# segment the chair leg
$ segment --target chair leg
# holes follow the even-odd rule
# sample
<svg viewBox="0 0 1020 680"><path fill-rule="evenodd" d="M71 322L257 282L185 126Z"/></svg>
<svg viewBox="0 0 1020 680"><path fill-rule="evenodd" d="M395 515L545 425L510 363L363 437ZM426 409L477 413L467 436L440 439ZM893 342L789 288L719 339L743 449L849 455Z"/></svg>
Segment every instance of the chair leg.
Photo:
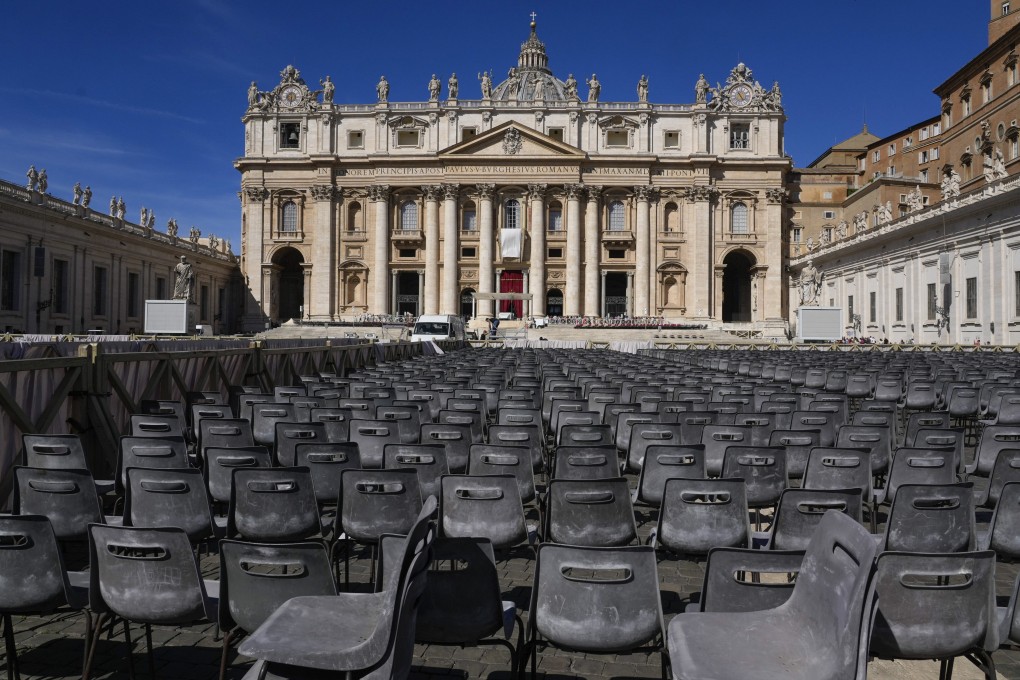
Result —
<svg viewBox="0 0 1020 680"><path fill-rule="evenodd" d="M91 642L87 646L86 659L82 677L82 680L89 680L91 669L94 659L97 643L101 636L101 629L105 618L110 615L101 612L95 619L93 632L91 636Z"/></svg>
<svg viewBox="0 0 1020 680"><path fill-rule="evenodd" d="M93 628L93 622L91 613L88 609L84 609L83 612L86 617L86 627L82 662L83 676L84 678L85 669L88 659L89 650L91 646L91 640L94 633Z"/></svg>
<svg viewBox="0 0 1020 680"><path fill-rule="evenodd" d="M218 679L220 680L224 680L228 661L229 647L232 640L237 629L236 628L226 632L223 636L223 641L221 654L220 667Z"/></svg>
<svg viewBox="0 0 1020 680"><path fill-rule="evenodd" d="M12 618L10 614L4 614L2 619L4 630L4 638L6 647L7 661L7 674L8 680L15 680L20 677L17 670L16 646L14 636Z"/></svg>
<svg viewBox="0 0 1020 680"><path fill-rule="evenodd" d="M131 680L135 680L135 673L133 659L134 658L133 651L133 643L130 636L129 623L127 619L123 619L124 629L124 635L127 646L127 657L129 665L129 676Z"/></svg>
<svg viewBox="0 0 1020 680"><path fill-rule="evenodd" d="M150 674L151 677L155 678L156 674L154 658L152 646L151 624L145 623L145 631L147 654L149 666Z"/></svg>

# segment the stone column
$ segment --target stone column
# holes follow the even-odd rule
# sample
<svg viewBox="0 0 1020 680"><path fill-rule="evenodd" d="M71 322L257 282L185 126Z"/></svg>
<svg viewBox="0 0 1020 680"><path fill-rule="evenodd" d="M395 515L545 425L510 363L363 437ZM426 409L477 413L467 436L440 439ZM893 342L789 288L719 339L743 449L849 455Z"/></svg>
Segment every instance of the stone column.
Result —
<svg viewBox="0 0 1020 680"><path fill-rule="evenodd" d="M587 203L585 217L584 249L585 253L584 264L584 316L601 316L599 308L601 298L599 284L599 257L601 249L600 242L599 215L599 198L602 190L602 186L587 186Z"/></svg>
<svg viewBox="0 0 1020 680"><path fill-rule="evenodd" d="M649 246L650 242L649 225L649 199L650 187L644 185L634 186L637 213L636 218L636 232L635 245L636 253L635 276L636 284L634 317L649 316Z"/></svg>
<svg viewBox="0 0 1020 680"><path fill-rule="evenodd" d="M530 260L531 273L528 291L533 296L532 305L532 314L536 316L544 316L546 312L546 296L545 292L546 278L546 232L544 198L547 186L543 184L528 184L528 194L530 202L531 216L529 228L531 241Z"/></svg>
<svg viewBox="0 0 1020 680"><path fill-rule="evenodd" d="M607 272L602 270L601 274L600 301L600 316L605 317L606 315L606 278Z"/></svg>
<svg viewBox="0 0 1020 680"><path fill-rule="evenodd" d="M783 269L782 238L784 202L787 192L781 188L766 189L765 244L766 261L762 263L766 268L760 282L758 319L766 321L769 328L766 332L766 336L777 337L782 336L785 331L782 300ZM760 237L761 228L757 229Z"/></svg>
<svg viewBox="0 0 1020 680"><path fill-rule="evenodd" d="M442 187L444 193L443 208L444 235L443 250L443 268L442 301L440 313L447 314L459 314L459 233L458 208L459 186L447 184Z"/></svg>
<svg viewBox="0 0 1020 680"><path fill-rule="evenodd" d="M580 205L580 195L584 185L569 184L565 186L567 198L567 242L566 265L566 284L564 294L564 316L575 316L581 314L580 295L580 288L582 281L581 242Z"/></svg>
<svg viewBox="0 0 1020 680"><path fill-rule="evenodd" d="M695 186L687 190L686 199L683 204L682 225L684 235L687 241L684 263L688 270L688 288L687 292L688 314L694 320L706 320L714 316L714 304L712 297L714 283L712 266L714 261L713 251L712 188L705 186Z"/></svg>
<svg viewBox="0 0 1020 680"><path fill-rule="evenodd" d="M244 188L243 193L245 201L244 241L245 245L242 261L244 281L251 291L252 295L246 297L243 324L245 330L264 330L264 320L269 314L269 288L264 285L262 269L264 250L265 201L268 197L268 192L264 187L250 186ZM172 291L173 277L167 280ZM77 321L78 317L73 315L73 321Z"/></svg>
<svg viewBox="0 0 1020 680"><path fill-rule="evenodd" d="M529 273L529 269L522 269L522 292L526 294L530 291ZM522 319L526 320L529 315L530 317L533 313L531 305L526 301L522 301Z"/></svg>
<svg viewBox="0 0 1020 680"><path fill-rule="evenodd" d="M398 281L399 272L393 269L390 273L391 282L390 291L391 295L390 308L390 314L396 314L398 309L398 304L397 300L399 288Z"/></svg>
<svg viewBox="0 0 1020 680"><path fill-rule="evenodd" d="M306 293L306 298L304 318L311 320L331 321L335 312L334 304L337 298L334 273L336 265L336 231L332 217L334 210L333 200L338 192L333 185L313 185L311 191L315 204L315 214L310 288Z"/></svg>
<svg viewBox="0 0 1020 680"><path fill-rule="evenodd" d="M439 314L439 268L440 264L439 251L440 247L439 214L439 199L442 188L438 185L427 185L422 187L425 200L425 258L424 285L423 290L420 281L419 294L419 305L420 313L429 314Z"/></svg>
<svg viewBox="0 0 1020 680"><path fill-rule="evenodd" d="M479 248L478 293L493 293L493 278L495 237L493 221L492 198L494 184L477 184L476 188L478 201ZM493 315L493 300L478 300L477 309L477 316L488 317Z"/></svg>
<svg viewBox="0 0 1020 680"><path fill-rule="evenodd" d="M418 298L416 308L416 315L419 316L423 313L423 289L426 284L426 278L427 270L417 270L418 278Z"/></svg>
<svg viewBox="0 0 1020 680"><path fill-rule="evenodd" d="M371 275L373 292L373 303L369 311L373 314L384 314L389 312L389 299L388 278L390 245L389 240L389 187L385 185L369 186L369 199L375 203L374 255Z"/></svg>
<svg viewBox="0 0 1020 680"><path fill-rule="evenodd" d="M630 271L626 273L628 282L627 287L627 296L626 313L628 317L632 317L636 316L634 311L635 307L635 271Z"/></svg>
<svg viewBox="0 0 1020 680"><path fill-rule="evenodd" d="M304 289L303 309L301 315L301 320L308 319L312 308L314 290L312 285L313 281L314 265L310 263L302 263L302 269Z"/></svg>
<svg viewBox="0 0 1020 680"><path fill-rule="evenodd" d="M720 264L715 267L713 280L714 286L712 302L713 310L713 317L722 322L723 314L723 288L725 264Z"/></svg>

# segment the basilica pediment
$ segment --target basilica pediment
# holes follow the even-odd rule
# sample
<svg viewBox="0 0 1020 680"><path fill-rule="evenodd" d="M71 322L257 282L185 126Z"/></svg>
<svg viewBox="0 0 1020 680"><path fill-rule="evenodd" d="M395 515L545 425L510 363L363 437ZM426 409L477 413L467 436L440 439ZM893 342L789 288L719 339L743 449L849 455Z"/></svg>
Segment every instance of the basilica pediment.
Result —
<svg viewBox="0 0 1020 680"><path fill-rule="evenodd" d="M515 122L510 121L477 136L449 147L439 153L439 157L481 157L492 158L497 157L509 159L524 158L531 160L538 158L583 160L587 157L584 152L573 146L566 144L544 134Z"/></svg>

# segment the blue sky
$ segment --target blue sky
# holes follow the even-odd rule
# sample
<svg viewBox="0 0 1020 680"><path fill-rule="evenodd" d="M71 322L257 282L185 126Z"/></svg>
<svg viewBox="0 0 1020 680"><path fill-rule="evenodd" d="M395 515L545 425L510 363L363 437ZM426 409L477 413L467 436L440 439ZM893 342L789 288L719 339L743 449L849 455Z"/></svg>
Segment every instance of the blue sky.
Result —
<svg viewBox="0 0 1020 680"><path fill-rule="evenodd" d="M533 10L556 76L599 74L603 101L634 101L637 79L647 73L652 103L690 103L699 72L716 84L741 60L764 86L780 81L787 115L786 149L799 166L810 162L827 147L858 132L865 117L872 132L882 136L939 113L939 102L930 91L986 46L989 5L985 0L731 0L727 2L489 1L390 2L220 1L216 0L57 2L4 2L0 62L5 65L0 96L0 178L21 183L29 163L48 170L51 193L69 199L74 182L92 185L95 207L105 209L111 195L123 196L133 221L143 205L155 210L158 229L175 216L185 234L192 225L230 240L239 253L239 175L231 165L243 149L242 115L249 81L257 80L261 89L273 88L286 64L295 64L311 87L329 73L336 84L336 102L374 102L374 85L383 73L391 83L390 101L424 101L432 72L445 83L451 71L460 75L462 99L479 97L476 73L489 68L502 75L514 64Z"/></svg>

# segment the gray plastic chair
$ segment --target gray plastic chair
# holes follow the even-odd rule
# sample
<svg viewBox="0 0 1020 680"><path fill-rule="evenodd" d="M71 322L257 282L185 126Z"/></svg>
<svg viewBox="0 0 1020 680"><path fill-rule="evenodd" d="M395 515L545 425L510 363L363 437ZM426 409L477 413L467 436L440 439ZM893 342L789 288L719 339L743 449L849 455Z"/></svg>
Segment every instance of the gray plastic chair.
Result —
<svg viewBox="0 0 1020 680"><path fill-rule="evenodd" d="M527 446L530 451L533 472L543 472L546 468L545 442L540 425L491 425L488 430L488 444L507 446Z"/></svg>
<svg viewBox="0 0 1020 680"><path fill-rule="evenodd" d="M384 469L412 469L417 471L420 490L423 497L434 496L438 497L440 493L440 481L442 476L449 473L446 451L443 446L428 444L387 444L384 449Z"/></svg>
<svg viewBox="0 0 1020 680"><path fill-rule="evenodd" d="M751 534L745 484L743 479L671 479L666 482L663 499L656 528L649 540L656 546L681 556L702 557L715 547L750 547Z"/></svg>
<svg viewBox="0 0 1020 680"><path fill-rule="evenodd" d="M546 499L545 524L543 534L543 541L572 545L600 547L626 546L637 542L637 529L627 480L623 478L614 479L580 480L553 479L549 481Z"/></svg>
<svg viewBox="0 0 1020 680"><path fill-rule="evenodd" d="M63 435L47 435L25 434L22 439L24 450L24 466L33 468L52 469L91 470L87 462L82 442L78 435L71 434ZM93 479L98 494L110 493L116 489L115 479Z"/></svg>
<svg viewBox="0 0 1020 680"><path fill-rule="evenodd" d="M201 418L197 424L198 436L195 450L200 454L197 459L202 460L201 454L207 447L226 448L255 446L251 423L245 419L225 418Z"/></svg>
<svg viewBox="0 0 1020 680"><path fill-rule="evenodd" d="M8 680L19 678L16 641L12 616L48 614L62 610L83 611L86 617L85 647L89 646L92 628L91 614L88 609L88 572L66 572L56 536L48 519L39 515L0 516L0 612L3 622Z"/></svg>
<svg viewBox="0 0 1020 680"><path fill-rule="evenodd" d="M82 541L87 540L87 527L90 523L119 522L119 518L107 517L103 515L95 485L88 470L45 469L20 467L14 469L15 478L13 512L17 515L41 515L47 517L59 542Z"/></svg>
<svg viewBox="0 0 1020 680"><path fill-rule="evenodd" d="M360 458L357 445L352 443L328 443L303 443L295 445L295 466L308 468L311 478L315 497L320 506L336 506L339 498L342 470L347 469L360 469Z"/></svg>
<svg viewBox="0 0 1020 680"><path fill-rule="evenodd" d="M952 553L885 552L879 555L875 568L873 590L877 597L871 632L870 651L875 657L893 659L935 659L941 661L941 677L951 678L955 656L965 656L977 666L988 680L996 680L995 665L990 653L999 647L999 633L996 615L994 574L995 553L991 551Z"/></svg>
<svg viewBox="0 0 1020 680"><path fill-rule="evenodd" d="M288 403L277 403L252 403L252 430L255 444L267 447L271 452L275 443L275 423L280 422L296 422L297 417L295 407Z"/></svg>
<svg viewBox="0 0 1020 680"><path fill-rule="evenodd" d="M1020 561L1020 482L1012 482L1004 485L1001 490L999 500L993 513L989 527L980 537L978 546L982 549L990 549L995 551L1001 560Z"/></svg>
<svg viewBox="0 0 1020 680"><path fill-rule="evenodd" d="M298 444L329 443L325 423L299 422L279 422L275 422L274 450L274 458L277 465L283 467L291 467L296 465L295 449Z"/></svg>
<svg viewBox="0 0 1020 680"><path fill-rule="evenodd" d="M414 444L418 443L421 422L419 409L405 406L385 405L378 405L376 409L375 416L377 420L394 421L397 425L401 443L408 444Z"/></svg>
<svg viewBox="0 0 1020 680"><path fill-rule="evenodd" d="M646 449L634 499L635 503L656 507L661 507L666 482L670 479L705 479L704 445L650 446Z"/></svg>
<svg viewBox="0 0 1020 680"><path fill-rule="evenodd" d="M914 448L900 447L895 453L885 487L874 490L875 506L893 503L899 487L906 484L928 484L947 485L957 482L954 451L950 449L941 450L924 448Z"/></svg>
<svg viewBox="0 0 1020 680"><path fill-rule="evenodd" d="M705 567L705 577L698 600L685 607L684 612L747 612L768 610L784 604L792 594L805 554L803 550L773 550L767 551L736 548L714 548L709 552Z"/></svg>
<svg viewBox="0 0 1020 680"><path fill-rule="evenodd" d="M143 437L125 436L120 438L116 480L119 494L123 492L127 485L126 469L133 467L154 468L189 468L187 443L183 437Z"/></svg>
<svg viewBox="0 0 1020 680"><path fill-rule="evenodd" d="M729 446L725 452L721 477L733 479L744 479L746 486L746 495L748 507L754 509L774 506L788 483L785 460L785 449L781 447L751 446Z"/></svg>
<svg viewBox="0 0 1020 680"><path fill-rule="evenodd" d="M976 507L995 508L999 500L1003 486L1008 483L1015 482L1020 482L1020 448L999 450L985 486L980 495L975 498Z"/></svg>
<svg viewBox="0 0 1020 680"><path fill-rule="evenodd" d="M522 503L527 505L535 502L537 497L534 475L531 463L530 450L524 447L487 444L473 444L469 452L469 462L467 474L475 476L494 475L512 475L516 479Z"/></svg>
<svg viewBox="0 0 1020 680"><path fill-rule="evenodd" d="M759 538L765 538L763 546L770 550L786 550L801 551L805 550L826 512L832 510L846 514L859 523L863 521L862 513L863 499L859 489L802 489L785 489L779 500L770 532L762 537L755 535L756 543Z"/></svg>
<svg viewBox="0 0 1020 680"><path fill-rule="evenodd" d="M703 426L701 442L705 447L705 460L706 474L711 477L719 477L722 472L726 448L733 446L748 446L751 440L751 426L744 426L717 424L708 424ZM685 439L683 443L694 443Z"/></svg>
<svg viewBox="0 0 1020 680"><path fill-rule="evenodd" d="M976 535L972 483L967 483L941 485L901 485L890 510L883 537L878 537L884 550L918 552L962 552L975 549Z"/></svg>
<svg viewBox="0 0 1020 680"><path fill-rule="evenodd" d="M651 649L660 651L662 677L666 678L667 661L662 610L654 549L647 546L608 548L570 546L546 543L539 546L528 621L528 640L521 653L520 675L524 676L526 660L531 657L531 675L535 678L539 646L552 645L560 649L586 653L609 654Z"/></svg>
<svg viewBox="0 0 1020 680"><path fill-rule="evenodd" d="M194 546L208 540L220 537L220 532L212 516L205 483L201 471L194 468L174 469L133 467L126 470L127 483L123 520L124 526L145 527L157 527L174 526L184 530Z"/></svg>
<svg viewBox="0 0 1020 680"><path fill-rule="evenodd" d="M404 679L409 674L412 660L417 607L426 586L426 573L431 560L431 545L435 536L435 525L430 521L435 512L435 499L430 496L404 542L404 550L393 582L378 593L344 593L334 596L302 597L291 599L274 612L239 648L240 654L260 659L244 677L270 679L316 676L307 669L347 674L365 680Z"/></svg>
<svg viewBox="0 0 1020 680"><path fill-rule="evenodd" d="M384 464L384 450L387 445L401 443L399 428L396 422L391 420L356 419L350 422L350 441L358 444L362 467L366 469L382 469Z"/></svg>
<svg viewBox="0 0 1020 680"><path fill-rule="evenodd" d="M870 453L871 471L873 476L884 476L888 471L892 455L892 437L890 428L886 426L843 425L837 432L835 447L840 448L861 448L868 449Z"/></svg>
<svg viewBox="0 0 1020 680"><path fill-rule="evenodd" d="M213 502L223 504L230 503L233 471L238 468L270 468L272 463L270 454L267 448L260 446L234 448L209 448L204 452L205 458L203 469L210 498Z"/></svg>
<svg viewBox="0 0 1020 680"><path fill-rule="evenodd" d="M507 550L530 541L532 533L526 522L516 478L512 475L494 475L480 476L451 474L442 477L439 504L439 531L443 537L482 537L490 539L495 550Z"/></svg>
<svg viewBox="0 0 1020 680"><path fill-rule="evenodd" d="M144 436L148 437L171 436L186 437L189 441L193 441L191 432L185 427L183 418L173 414L131 414L130 419L130 435L135 436Z"/></svg>
<svg viewBox="0 0 1020 680"><path fill-rule="evenodd" d="M823 519L805 554L793 593L785 603L773 609L757 612L717 613L681 613L672 620L668 630L669 650L674 678L678 680L703 680L707 678L774 678L816 680L849 680L865 677L867 660L867 629L863 614L870 609L868 602L868 584L877 549L874 539L861 525L841 513L829 512Z"/></svg>
<svg viewBox="0 0 1020 680"><path fill-rule="evenodd" d="M178 528L150 528L118 527L93 524L88 526L90 557L90 608L96 616L83 679L88 680L95 659L96 645L103 626L110 618L124 620L125 641L130 651L132 645L127 622L144 623L150 672L155 677L155 663L152 652L151 625L182 625L201 621L214 622L217 605L215 596L210 596L200 574L197 561L186 532ZM129 651L127 655L133 677L133 656Z"/></svg>
<svg viewBox="0 0 1020 680"><path fill-rule="evenodd" d="M191 438L201 446L201 422L204 420L216 420L233 419L233 412L229 405L221 403L198 403L191 406L190 413L190 422Z"/></svg>
<svg viewBox="0 0 1020 680"><path fill-rule="evenodd" d="M467 424L441 423L427 423L421 426L419 443L445 446L448 465L451 473L465 473L468 466L472 441L471 427Z"/></svg>
<svg viewBox="0 0 1020 680"><path fill-rule="evenodd" d="M771 447L784 447L786 454L787 476L792 479L802 479L806 469L810 452L812 448L819 446L820 436L820 431L812 430L803 430L797 431L785 429L772 429L767 445Z"/></svg>
<svg viewBox="0 0 1020 680"><path fill-rule="evenodd" d="M307 468L277 468L237 468L233 470L231 493L227 525L227 536L259 542L292 542L322 536L325 527L320 515L312 484L311 475Z"/></svg>
<svg viewBox="0 0 1020 680"><path fill-rule="evenodd" d="M353 418L353 414L349 409L333 408L320 408L311 408L309 413L310 423L323 423L326 429L326 439L332 443L349 442L350 422Z"/></svg>
<svg viewBox="0 0 1020 680"><path fill-rule="evenodd" d="M230 645L239 635L252 633L279 607L294 597L319 595L335 596L337 592L325 545L317 542L271 544L224 540L220 544L218 624L223 637L219 678L223 680L226 672Z"/></svg>
<svg viewBox="0 0 1020 680"><path fill-rule="evenodd" d="M988 425L981 431L975 453L975 460L966 466L964 471L966 475L990 476L991 472L997 461L999 452L1005 449L1020 449L1020 427L1011 425L1010 426Z"/></svg>
<svg viewBox="0 0 1020 680"><path fill-rule="evenodd" d="M587 447L578 446L557 448L553 457L553 466L552 477L559 479L607 479L619 476L618 452L615 445Z"/></svg>
<svg viewBox="0 0 1020 680"><path fill-rule="evenodd" d="M682 424L652 423L637 423L632 425L631 429L629 446L626 453L625 466L628 471L639 472L642 468L649 447L658 446L680 446L682 439Z"/></svg>

